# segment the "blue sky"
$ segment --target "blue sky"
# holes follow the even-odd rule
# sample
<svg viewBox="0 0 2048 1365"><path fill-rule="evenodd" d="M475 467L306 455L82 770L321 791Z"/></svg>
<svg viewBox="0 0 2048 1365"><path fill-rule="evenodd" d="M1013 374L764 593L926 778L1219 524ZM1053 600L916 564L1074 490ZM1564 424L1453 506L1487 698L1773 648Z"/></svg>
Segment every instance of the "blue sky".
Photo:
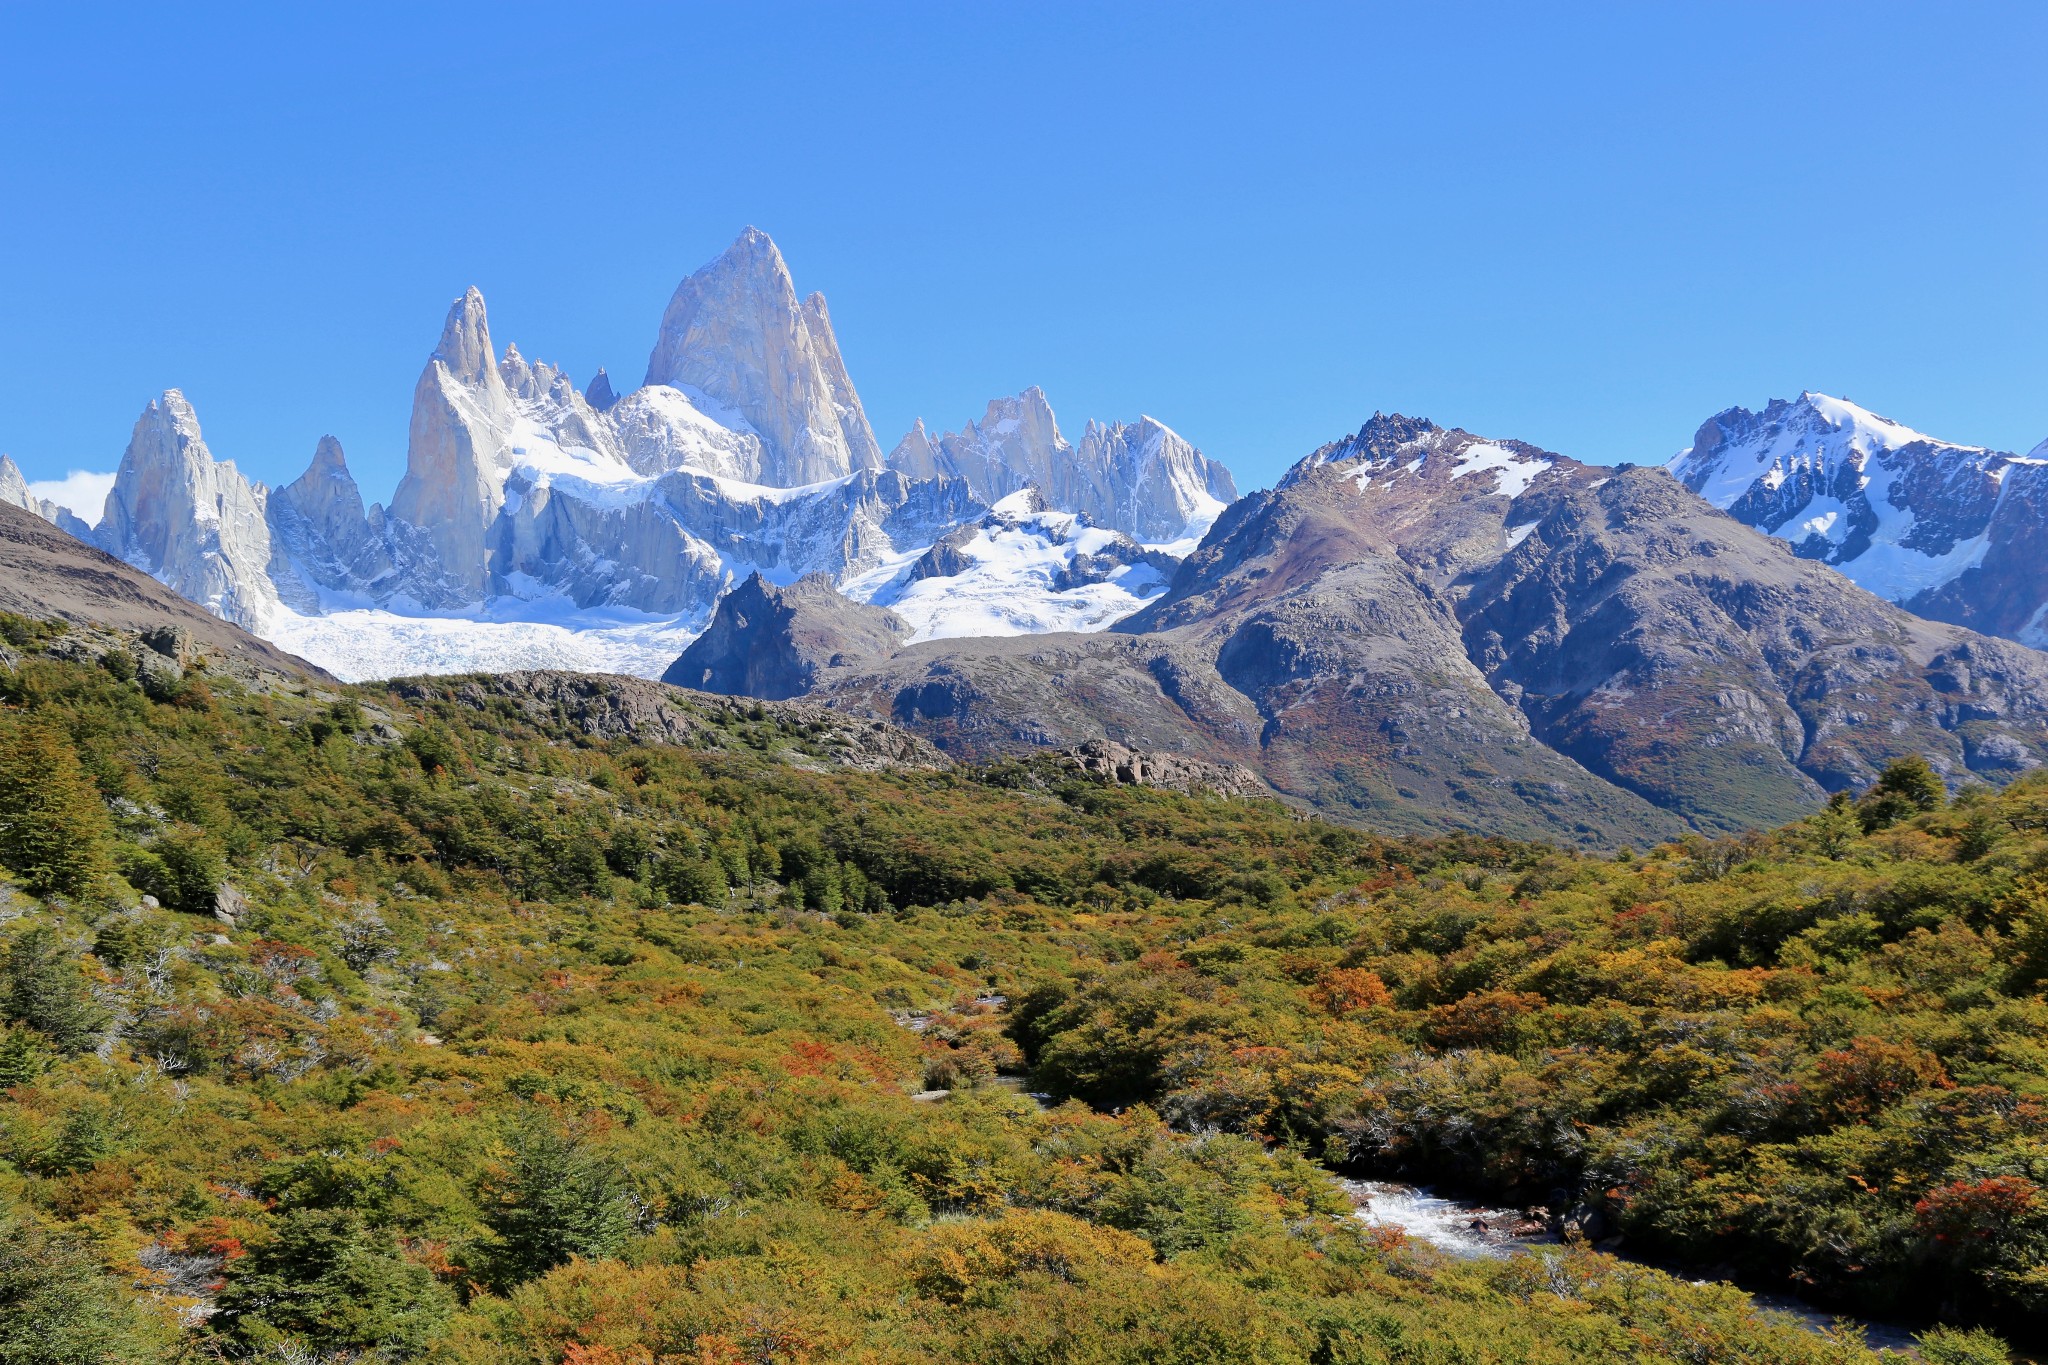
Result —
<svg viewBox="0 0 2048 1365"><path fill-rule="evenodd" d="M496 337L585 378L599 365L637 382L668 293L750 222L778 238L802 288L827 293L851 371L885 448L917 417L953 428L997 394L1042 384L1066 426L1151 412L1230 464L1248 489L1384 408L1606 461L1663 459L1716 409L1821 388L1948 439L2025 449L2048 435L2048 106L2039 87L2048 5L1082 5L863 5L197 7L0 6L0 443L34 478L113 468L143 403L171 385L193 398L214 453L273 483L297 475L323 432L340 436L369 498L386 498L402 468L410 391L450 300L471 283L485 291Z"/></svg>

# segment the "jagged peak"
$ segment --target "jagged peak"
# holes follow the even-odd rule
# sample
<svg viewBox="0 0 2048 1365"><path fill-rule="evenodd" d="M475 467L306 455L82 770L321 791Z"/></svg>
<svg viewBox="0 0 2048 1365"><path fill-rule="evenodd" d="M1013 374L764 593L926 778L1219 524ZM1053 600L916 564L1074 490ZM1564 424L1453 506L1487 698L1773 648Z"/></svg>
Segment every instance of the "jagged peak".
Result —
<svg viewBox="0 0 2048 1365"><path fill-rule="evenodd" d="M1311 470L1327 465L1363 460L1383 462L1444 434L1446 430L1428 419L1375 411L1355 434L1325 444L1301 459L1282 478L1278 486L1285 487L1300 480Z"/></svg>
<svg viewBox="0 0 2048 1365"><path fill-rule="evenodd" d="M470 383L482 381L495 369L496 359L490 336L484 299L477 287L471 286L451 306L440 340L431 358L443 364L455 379Z"/></svg>
<svg viewBox="0 0 2048 1365"><path fill-rule="evenodd" d="M990 399L981 422L970 424L976 436L1000 435L1024 426L1036 426L1048 431L1051 444L1062 447L1067 443L1058 426L1057 418L1043 389L1033 384L1017 394Z"/></svg>
<svg viewBox="0 0 2048 1365"><path fill-rule="evenodd" d="M1733 496L1731 480L1740 480L1784 464L1844 460L1856 465L1865 459L1915 447L1924 452L2005 460L2010 457L1981 446L1966 446L1932 437L1845 399L1805 389L1794 399L1773 398L1759 412L1737 405L1714 414L1699 427L1690 446L1671 457L1666 466L1675 477L1722 506Z"/></svg>
<svg viewBox="0 0 2048 1365"><path fill-rule="evenodd" d="M348 475L345 456L341 443L335 436L328 434L320 437L308 472L331 476L337 474Z"/></svg>
<svg viewBox="0 0 2048 1365"><path fill-rule="evenodd" d="M779 283L792 305L798 304L793 281L784 256L768 233L749 225L725 250L687 277L678 291L694 282L703 283L729 276L747 276Z"/></svg>
<svg viewBox="0 0 2048 1365"><path fill-rule="evenodd" d="M620 401L609 380L606 368L600 367L584 391L585 398L592 408L600 412L607 412Z"/></svg>
<svg viewBox="0 0 2048 1365"><path fill-rule="evenodd" d="M891 450L890 463L895 464L899 455L913 453L929 453L935 449L935 443L922 417L914 419L912 426Z"/></svg>

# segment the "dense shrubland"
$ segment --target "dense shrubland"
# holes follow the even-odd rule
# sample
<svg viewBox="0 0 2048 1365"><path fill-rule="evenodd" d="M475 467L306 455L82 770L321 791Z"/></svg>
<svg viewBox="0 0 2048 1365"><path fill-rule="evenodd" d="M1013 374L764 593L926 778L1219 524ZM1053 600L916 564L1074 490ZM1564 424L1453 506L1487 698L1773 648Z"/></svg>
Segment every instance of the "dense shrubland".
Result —
<svg viewBox="0 0 2048 1365"><path fill-rule="evenodd" d="M1482 839L1382 840L1265 805L1097 787L1027 762L971 773L836 772L772 709L731 719L733 744L701 750L604 741L445 689L251 692L203 673L145 692L131 663L51 659L13 622L23 659L0 676L0 947L0 1362L195 1359L641 1362L672 1361L1865 1361L1864 1349L1755 1313L1744 1296L1577 1249L1553 1257L1453 1263L1360 1224L1325 1168L1429 1177L1537 1205L1680 1260L1859 1304L2018 1325L2047 1303L2048 783L1949 798L1923 769L1900 764L1875 791L1779 832L1597 860ZM1935 1362L2004 1359L1984 1335L1947 1329L1927 1338ZM1028 1068L1049 1109L1002 1083Z"/></svg>

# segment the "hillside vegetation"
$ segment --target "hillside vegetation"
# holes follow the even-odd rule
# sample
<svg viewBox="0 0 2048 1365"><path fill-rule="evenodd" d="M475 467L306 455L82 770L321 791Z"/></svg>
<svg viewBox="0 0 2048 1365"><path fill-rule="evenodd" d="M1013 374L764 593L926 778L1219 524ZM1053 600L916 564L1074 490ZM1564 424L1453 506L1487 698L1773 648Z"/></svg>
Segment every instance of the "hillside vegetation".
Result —
<svg viewBox="0 0 2048 1365"><path fill-rule="evenodd" d="M1852 1334L1814 1335L1719 1284L1696 1284L1589 1249L1459 1263L1360 1222L1330 1170L1436 1179L1549 1210L1577 1232L1855 1307L1946 1317L1923 1343L1935 1363L2005 1360L1979 1323L2018 1326L2048 1305L2048 782L1948 798L1924 766L1896 764L1876 790L1777 832L1598 859L1485 839L1380 839L1265 804L1104 787L1037 763L861 772L826 723L777 706L704 706L686 744L596 737L565 708L450 679L391 689L269 685L138 668L133 642L7 618L0 686L0 948L0 1361L875 1362L1857 1362L1877 1359Z"/></svg>

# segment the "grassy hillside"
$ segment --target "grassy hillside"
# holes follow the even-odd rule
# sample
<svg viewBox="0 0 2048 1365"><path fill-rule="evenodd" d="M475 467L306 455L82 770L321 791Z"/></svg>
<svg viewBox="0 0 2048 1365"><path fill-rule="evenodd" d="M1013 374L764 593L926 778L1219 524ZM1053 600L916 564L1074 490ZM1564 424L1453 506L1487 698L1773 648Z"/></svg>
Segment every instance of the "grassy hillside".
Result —
<svg viewBox="0 0 2048 1365"><path fill-rule="evenodd" d="M1582 1231L1858 1302L2018 1323L2048 1299L2043 977L2048 975L2048 785L1947 802L1919 774L1778 833L1598 861L1500 841L1378 839L1266 805L1101 787L1032 764L891 770L813 709L686 703L666 745L579 713L564 693L447 680L394 691L235 682L201 668L139 668L132 640L7 620L13 665L0 674L0 1018L0 1361L903 1362L1871 1361L1871 1352L1754 1311L1745 1296L1578 1249L1553 1257L1455 1263L1357 1221L1328 1167L1454 1180L1544 1205ZM1985 1334L1941 1329L1925 1350L1938 1363L2004 1359ZM1050 1108L1002 1083L1027 1069Z"/></svg>

